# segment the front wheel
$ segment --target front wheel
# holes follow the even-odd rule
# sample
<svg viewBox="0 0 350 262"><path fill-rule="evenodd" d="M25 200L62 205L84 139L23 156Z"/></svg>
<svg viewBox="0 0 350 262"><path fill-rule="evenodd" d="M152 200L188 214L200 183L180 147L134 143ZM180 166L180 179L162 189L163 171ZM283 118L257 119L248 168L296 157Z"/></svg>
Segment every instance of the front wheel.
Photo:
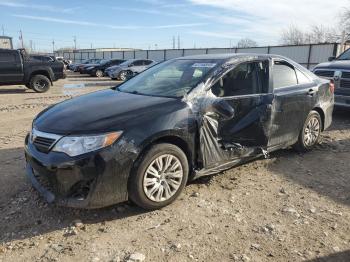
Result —
<svg viewBox="0 0 350 262"><path fill-rule="evenodd" d="M51 83L49 79L46 76L42 75L36 75L32 77L30 81L30 88L34 90L34 91L39 93L43 93L48 91L51 85Z"/></svg>
<svg viewBox="0 0 350 262"><path fill-rule="evenodd" d="M131 200L140 207L150 210L158 209L168 205L174 201L181 193L187 182L189 169L187 157L181 149L174 145L164 143L162 144L156 144L145 153L141 157L136 163L128 184L128 193Z"/></svg>
<svg viewBox="0 0 350 262"><path fill-rule="evenodd" d="M294 146L294 148L298 151L302 152L306 152L312 150L319 141L321 135L322 127L322 123L321 118L318 112L314 111L311 111L308 116L299 135L298 140L298 141Z"/></svg>
<svg viewBox="0 0 350 262"><path fill-rule="evenodd" d="M119 74L118 79L122 81L124 81L128 79L132 74L132 72L130 71L121 71Z"/></svg>

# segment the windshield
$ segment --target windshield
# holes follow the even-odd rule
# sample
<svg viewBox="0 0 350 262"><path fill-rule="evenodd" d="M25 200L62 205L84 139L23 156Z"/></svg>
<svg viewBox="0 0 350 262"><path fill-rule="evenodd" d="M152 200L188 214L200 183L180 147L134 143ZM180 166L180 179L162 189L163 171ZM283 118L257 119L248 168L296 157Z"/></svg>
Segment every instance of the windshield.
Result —
<svg viewBox="0 0 350 262"><path fill-rule="evenodd" d="M146 95L170 97L181 97L190 92L192 88L199 84L212 69L217 66L218 60L170 60L172 61L165 62L152 67L144 72L134 77L118 87L118 91L125 92Z"/></svg>
<svg viewBox="0 0 350 262"><path fill-rule="evenodd" d="M344 53L339 56L337 60L350 60L350 49L348 49L348 50L344 52Z"/></svg>

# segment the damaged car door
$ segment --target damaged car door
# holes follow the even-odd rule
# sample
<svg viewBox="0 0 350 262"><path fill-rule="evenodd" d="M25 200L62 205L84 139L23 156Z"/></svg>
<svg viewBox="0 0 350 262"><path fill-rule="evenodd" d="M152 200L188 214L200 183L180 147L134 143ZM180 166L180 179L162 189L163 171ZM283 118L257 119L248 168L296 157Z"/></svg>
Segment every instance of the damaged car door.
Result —
<svg viewBox="0 0 350 262"><path fill-rule="evenodd" d="M200 131L201 152L204 170L206 174L223 170L228 168L230 164L234 164L244 158L258 155L264 153L268 145L273 94L269 93L269 74L270 60L262 60L260 61L244 62L237 65L218 78L210 88L208 96L214 97L207 107L204 114Z"/></svg>

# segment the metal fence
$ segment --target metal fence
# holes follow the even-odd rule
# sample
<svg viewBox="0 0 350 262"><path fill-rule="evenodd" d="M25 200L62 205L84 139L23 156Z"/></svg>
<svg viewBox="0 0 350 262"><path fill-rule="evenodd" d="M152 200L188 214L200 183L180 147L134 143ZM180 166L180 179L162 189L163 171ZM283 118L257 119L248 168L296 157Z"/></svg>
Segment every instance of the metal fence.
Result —
<svg viewBox="0 0 350 262"><path fill-rule="evenodd" d="M333 43L331 44L312 44L306 45L272 46L249 48L210 48L188 49L173 49L151 50L119 51L106 51L102 52L90 51L81 51L77 50L72 52L55 52L56 56L62 56L66 59L72 60L74 62L78 63L84 60L93 58L108 59L151 59L159 62L170 59L180 57L191 55L204 54L235 53L246 53L269 54L273 54L282 55L291 59L299 63L309 69L311 69L319 63L327 61L329 57L338 55L340 51L340 44Z"/></svg>

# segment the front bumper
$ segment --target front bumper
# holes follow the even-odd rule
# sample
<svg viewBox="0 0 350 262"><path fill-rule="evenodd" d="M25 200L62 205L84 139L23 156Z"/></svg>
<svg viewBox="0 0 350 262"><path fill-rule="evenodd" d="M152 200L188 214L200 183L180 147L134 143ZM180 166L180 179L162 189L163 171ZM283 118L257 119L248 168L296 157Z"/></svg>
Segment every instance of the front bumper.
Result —
<svg viewBox="0 0 350 262"><path fill-rule="evenodd" d="M117 143L107 148L77 157L70 157L63 153L53 152L45 153L38 151L34 145L28 141L28 136L25 143L26 173L27 177L33 186L45 199L49 203L53 203L62 206L77 208L98 208L108 206L128 200L127 187L127 183L130 171L133 161L133 157L130 152L121 150Z"/></svg>

